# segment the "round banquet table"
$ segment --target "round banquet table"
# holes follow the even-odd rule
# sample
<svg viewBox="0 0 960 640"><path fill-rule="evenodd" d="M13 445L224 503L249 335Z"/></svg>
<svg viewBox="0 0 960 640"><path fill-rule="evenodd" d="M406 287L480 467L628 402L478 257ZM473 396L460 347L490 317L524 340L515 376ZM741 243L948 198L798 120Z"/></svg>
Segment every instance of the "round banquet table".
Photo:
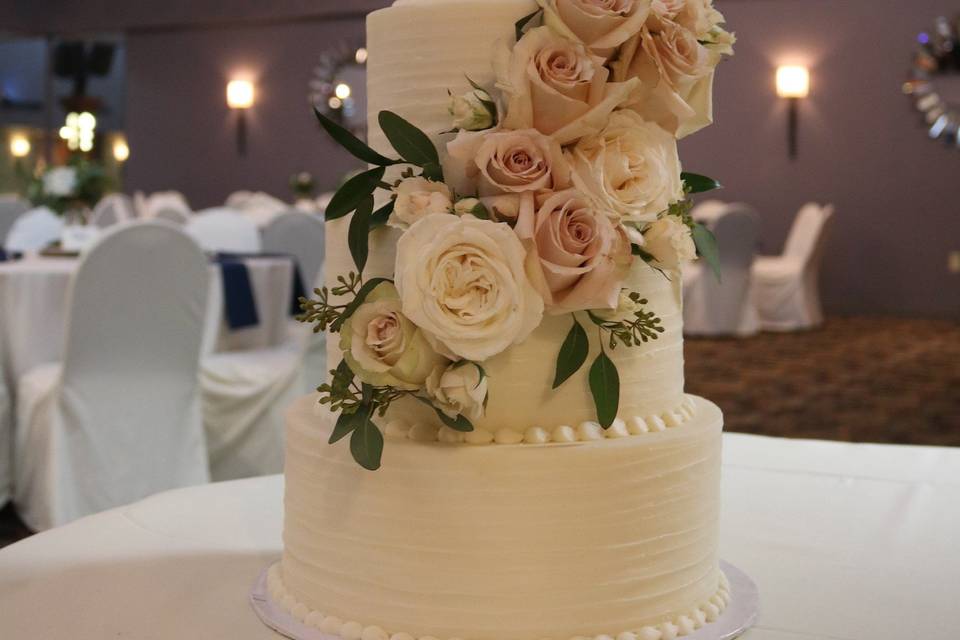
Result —
<svg viewBox="0 0 960 640"><path fill-rule="evenodd" d="M725 437L720 555L752 576L760 588L761 612L757 625L742 637L752 640L863 639L878 640L912 638L927 640L957 637L956 603L960 597L960 555L955 548L960 525L960 450L775 439L729 433ZM222 638L254 640L279 637L262 625L248 604L248 592L260 572L281 555L282 478L275 476L168 492L40 534L0 551L0 637L86 640L109 638Z"/></svg>
<svg viewBox="0 0 960 640"><path fill-rule="evenodd" d="M21 260L0 263L0 503L7 497L9 444L13 427L16 385L20 377L38 365L60 361L63 354L71 283L80 263L78 258L29 256ZM215 345L216 351L235 351L279 346L286 339L293 285L294 263L290 257L251 256L242 258L247 270L259 321L257 325L239 329L230 329L224 319L224 299L221 268L215 264L210 265L208 326L211 334L206 343Z"/></svg>

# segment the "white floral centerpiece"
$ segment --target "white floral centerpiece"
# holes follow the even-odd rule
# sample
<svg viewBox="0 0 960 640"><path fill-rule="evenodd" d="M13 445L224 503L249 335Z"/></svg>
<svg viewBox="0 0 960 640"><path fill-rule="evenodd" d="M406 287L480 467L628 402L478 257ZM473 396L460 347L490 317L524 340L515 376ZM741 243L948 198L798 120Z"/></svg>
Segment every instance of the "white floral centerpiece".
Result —
<svg viewBox="0 0 960 640"><path fill-rule="evenodd" d="M27 187L27 198L36 206L45 206L60 214L70 211L79 211L93 207L103 196L109 185L105 170L98 164L88 160L75 160L66 165L49 167L39 172Z"/></svg>
<svg viewBox="0 0 960 640"><path fill-rule="evenodd" d="M469 432L484 413L488 391L485 361L524 341L541 323L545 314L570 316L572 329L557 351L555 389L586 365L588 342L583 323L591 323L604 339L588 376L599 423L607 429L617 416L620 377L607 351L655 341L663 331L659 317L640 293L626 288L628 274L637 260L665 273L700 255L717 271L718 251L710 231L690 219L690 195L719 187L712 178L681 172L676 140L711 123L713 70L735 42L710 0L538 0L539 9L516 24L516 42L504 45L491 56L497 84L450 97L451 137L445 145L449 163L457 163L467 185L446 182L438 150L426 134L393 112L381 111L378 124L399 157L382 156L318 111L319 122L336 141L372 168L349 179L329 203L327 221L352 214L347 240L357 271L337 276L338 286L316 290L317 300L303 299L301 320L338 334L343 358L329 382L320 386L321 402L340 414L330 442L349 436L352 456L367 469L378 469L384 438L376 422L398 398L412 397L433 408L439 420L452 429ZM363 278L371 230L386 224L401 230L393 278ZM400 179L384 183L387 167L404 165ZM374 211L376 190L387 189L390 200Z"/></svg>

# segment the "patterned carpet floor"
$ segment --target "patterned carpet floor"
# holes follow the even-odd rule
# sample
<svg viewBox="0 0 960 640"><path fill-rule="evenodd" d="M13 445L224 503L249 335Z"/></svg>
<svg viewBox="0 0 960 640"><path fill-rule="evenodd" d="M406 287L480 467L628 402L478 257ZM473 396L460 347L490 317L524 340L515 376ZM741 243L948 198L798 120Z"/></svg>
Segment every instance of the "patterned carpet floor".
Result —
<svg viewBox="0 0 960 640"><path fill-rule="evenodd" d="M685 348L687 391L711 399L725 411L725 430L782 437L925 445L960 446L960 323L942 320L859 318L832 318L820 330L786 334L763 334L747 339L687 339ZM0 512L0 548L29 534L9 505Z"/></svg>

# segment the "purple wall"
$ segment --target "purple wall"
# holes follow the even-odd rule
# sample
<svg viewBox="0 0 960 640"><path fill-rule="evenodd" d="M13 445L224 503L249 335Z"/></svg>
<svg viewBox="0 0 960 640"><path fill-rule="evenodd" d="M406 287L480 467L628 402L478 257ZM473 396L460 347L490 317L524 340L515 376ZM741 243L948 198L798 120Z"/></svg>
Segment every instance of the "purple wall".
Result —
<svg viewBox="0 0 960 640"><path fill-rule="evenodd" d="M838 215L826 253L823 283L826 307L836 313L930 314L960 317L960 276L947 273L948 251L960 250L960 152L928 139L907 99L900 93L916 34L931 27L936 16L960 11L956 0L745 0L717 2L738 36L737 54L720 69L716 85L715 106L716 125L682 143L681 156L687 168L718 177L727 187L722 198L747 201L758 209L763 219L762 241L765 252L779 252L796 210L808 199L835 203ZM775 67L799 59L811 67L811 96L801 105L799 158L794 162L787 159L785 106L772 89Z"/></svg>

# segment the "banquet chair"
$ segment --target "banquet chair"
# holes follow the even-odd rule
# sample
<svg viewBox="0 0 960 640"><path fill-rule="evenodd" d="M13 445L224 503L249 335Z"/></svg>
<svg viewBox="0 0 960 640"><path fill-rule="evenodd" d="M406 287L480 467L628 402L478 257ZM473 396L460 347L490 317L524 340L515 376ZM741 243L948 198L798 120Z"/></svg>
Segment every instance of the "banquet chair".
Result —
<svg viewBox="0 0 960 640"><path fill-rule="evenodd" d="M169 223L150 221L118 226L107 232L81 261L70 292L63 363L44 364L26 373L18 383L14 503L24 522L34 530L44 530L92 513L125 504L160 491L209 481L201 414L201 400L197 382L209 282L207 258L183 232Z"/></svg>
<svg viewBox="0 0 960 640"><path fill-rule="evenodd" d="M64 226L63 220L47 207L40 207L28 211L20 215L14 222L7 234L4 243L4 249L11 252L21 252L38 251L48 246L59 239Z"/></svg>
<svg viewBox="0 0 960 640"><path fill-rule="evenodd" d="M325 246L325 226L323 220L317 216L299 211L291 210L275 218L263 231L263 248L265 252L287 254L295 258L305 287L316 281L321 271L324 260Z"/></svg>
<svg viewBox="0 0 960 640"><path fill-rule="evenodd" d="M128 198L122 194L115 193L106 196L100 200L94 208L91 218L91 223L95 226L102 229L124 222L126 222L134 218L133 210Z"/></svg>
<svg viewBox="0 0 960 640"><path fill-rule="evenodd" d="M691 210L691 216L695 221L707 224L718 218L726 209L727 203L717 199L709 199L698 202Z"/></svg>
<svg viewBox="0 0 960 640"><path fill-rule="evenodd" d="M0 241L5 240L15 221L24 213L30 209L30 204L16 196L2 196L0 199Z"/></svg>
<svg viewBox="0 0 960 640"><path fill-rule="evenodd" d="M252 191L241 190L232 193L228 196L224 204L224 207L232 209L243 209L246 204L254 194Z"/></svg>
<svg viewBox="0 0 960 640"><path fill-rule="evenodd" d="M189 214L175 208L164 206L162 206L154 212L151 218L157 220L165 221L179 225L186 225L190 218Z"/></svg>
<svg viewBox="0 0 960 640"><path fill-rule="evenodd" d="M139 191L134 194L134 211L137 217L147 219L157 217L158 212L164 209L173 209L179 211L185 219L190 217L191 209L185 197L180 192L172 191L156 192L148 196Z"/></svg>
<svg viewBox="0 0 960 640"><path fill-rule="evenodd" d="M258 227L262 229L268 225L279 215L290 209L290 205L283 201L264 192L237 192L230 197L224 207L235 210L252 219Z"/></svg>
<svg viewBox="0 0 960 640"><path fill-rule="evenodd" d="M761 328L770 331L789 331L813 328L820 325L823 320L819 291L819 273L830 224L833 219L834 209L832 205L821 206L815 203L808 203L797 214L786 242L783 255L773 257L759 257L754 264L751 295L758 310Z"/></svg>
<svg viewBox="0 0 960 640"><path fill-rule="evenodd" d="M261 249L261 241L259 232L255 223L241 213L231 209L215 208L199 212L190 218L186 225L186 231L205 251L214 252L243 253L259 253Z"/></svg>
<svg viewBox="0 0 960 640"><path fill-rule="evenodd" d="M715 235L720 249L721 279L717 279L710 269L701 261L684 266L683 277L683 299L684 333L688 335L718 336L722 335L743 337L755 334L758 329L757 312L750 295L752 266L754 261L758 223L757 215L748 205L737 203L723 206L722 210L708 226Z"/></svg>

